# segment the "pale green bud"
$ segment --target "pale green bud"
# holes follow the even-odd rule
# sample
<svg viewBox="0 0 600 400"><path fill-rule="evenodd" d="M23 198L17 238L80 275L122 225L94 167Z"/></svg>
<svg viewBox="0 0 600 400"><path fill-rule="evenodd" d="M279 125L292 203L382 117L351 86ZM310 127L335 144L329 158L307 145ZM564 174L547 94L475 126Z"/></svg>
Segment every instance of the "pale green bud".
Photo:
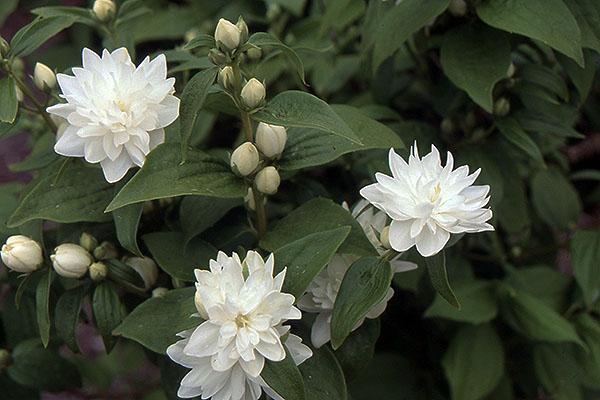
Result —
<svg viewBox="0 0 600 400"><path fill-rule="evenodd" d="M255 181L255 185L257 190L263 194L272 195L276 193L279 187L281 181L280 176L276 168L272 166L268 166L259 171L256 176Z"/></svg>
<svg viewBox="0 0 600 400"><path fill-rule="evenodd" d="M244 104L249 110L255 109L262 105L265 99L266 95L266 90L264 85L260 81L255 78L252 78L246 83L242 89L241 93L241 97Z"/></svg>
<svg viewBox="0 0 600 400"><path fill-rule="evenodd" d="M115 16L116 12L116 3L112 0L96 0L93 5L92 9L99 21L105 22L111 20Z"/></svg>
<svg viewBox="0 0 600 400"><path fill-rule="evenodd" d="M169 291L170 290L164 287L156 287L152 292L152 297L155 298L161 298L165 296Z"/></svg>
<svg viewBox="0 0 600 400"><path fill-rule="evenodd" d="M101 260L114 259L118 257L118 252L114 244L110 243L111 242L103 241L99 246L94 249L93 255L97 260Z"/></svg>
<svg viewBox="0 0 600 400"><path fill-rule="evenodd" d="M93 281L97 282L101 281L105 279L108 273L108 269L106 265L104 263L100 262L95 262L90 265L89 269L89 273L90 277Z"/></svg>
<svg viewBox="0 0 600 400"><path fill-rule="evenodd" d="M232 90L234 87L234 72L232 67L230 66L224 66L220 71L218 77L218 81L221 86L225 89L228 90Z"/></svg>
<svg viewBox="0 0 600 400"><path fill-rule="evenodd" d="M91 252L98 246L98 242L96 238L90 234L86 232L83 232L80 237L79 242L80 245L88 251Z"/></svg>
<svg viewBox="0 0 600 400"><path fill-rule="evenodd" d="M258 166L260 159L258 151L252 142L245 142L237 148L234 151L231 156L230 165L234 172L242 176L250 175Z"/></svg>
<svg viewBox="0 0 600 400"><path fill-rule="evenodd" d="M507 115L510 111L510 102L507 98L503 97L497 100L494 104L493 111L494 115L496 115L502 117Z"/></svg>

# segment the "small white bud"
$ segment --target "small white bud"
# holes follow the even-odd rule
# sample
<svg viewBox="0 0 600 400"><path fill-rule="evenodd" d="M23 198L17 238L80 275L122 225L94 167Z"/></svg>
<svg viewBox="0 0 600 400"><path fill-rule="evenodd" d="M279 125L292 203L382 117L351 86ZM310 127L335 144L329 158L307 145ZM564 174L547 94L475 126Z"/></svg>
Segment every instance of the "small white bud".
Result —
<svg viewBox="0 0 600 400"><path fill-rule="evenodd" d="M80 237L79 244L88 251L91 252L98 246L98 242L96 238L90 234L86 232L83 232Z"/></svg>
<svg viewBox="0 0 600 400"><path fill-rule="evenodd" d="M16 85L15 86L16 97L18 101L18 102L22 102L24 98L24 95L20 87Z"/></svg>
<svg viewBox="0 0 600 400"><path fill-rule="evenodd" d="M196 290L194 299L195 301L195 305L198 312L203 319L208 319L208 314L203 304L200 293L201 292L197 291Z"/></svg>
<svg viewBox="0 0 600 400"><path fill-rule="evenodd" d="M287 139L287 135L286 128L281 126L268 124L261 122L258 125L256 133L256 144L258 148L266 157L271 158L279 156L284 150Z"/></svg>
<svg viewBox="0 0 600 400"><path fill-rule="evenodd" d="M252 173L257 167L259 163L259 155L258 151L254 145L250 142L245 142L237 148L234 151L231 156L230 164L233 170L237 173L242 176L246 176Z"/></svg>
<svg viewBox="0 0 600 400"><path fill-rule="evenodd" d="M512 62L511 62L507 70L507 74L506 74L508 78L512 78L514 75L516 71L516 67L514 63Z"/></svg>
<svg viewBox="0 0 600 400"><path fill-rule="evenodd" d="M231 51L237 49L240 43L241 38L241 34L240 30L236 25L225 19L221 18L218 23L215 30L214 36L218 46L221 50L226 51Z"/></svg>
<svg viewBox="0 0 600 400"><path fill-rule="evenodd" d="M265 99L266 95L266 90L264 85L260 81L255 78L252 78L245 84L241 91L241 97L244 105L250 109L254 109L262 105Z"/></svg>
<svg viewBox="0 0 600 400"><path fill-rule="evenodd" d="M57 82L55 73L46 65L38 62L35 66L34 71L34 82L37 88L44 91L55 87Z"/></svg>
<svg viewBox="0 0 600 400"><path fill-rule="evenodd" d="M190 42L194 39L199 36L200 32L198 29L194 28L185 32L184 37L185 42Z"/></svg>
<svg viewBox="0 0 600 400"><path fill-rule="evenodd" d="M90 277L93 281L97 282L101 281L105 279L108 273L108 269L106 265L104 263L100 262L95 262L90 265L89 269L89 273Z"/></svg>
<svg viewBox="0 0 600 400"><path fill-rule="evenodd" d="M507 98L503 97L501 97L494 103L493 108L493 114L502 117L507 115L510 111L510 102Z"/></svg>
<svg viewBox="0 0 600 400"><path fill-rule="evenodd" d="M461 17L465 15L467 11L467 5L465 1L466 0L451 0L449 6L448 5L448 10L452 15L457 17Z"/></svg>
<svg viewBox="0 0 600 400"><path fill-rule="evenodd" d="M234 72L232 67L230 66L226 66L220 70L218 77L218 81L221 86L226 89L229 90L233 89L234 85Z"/></svg>
<svg viewBox="0 0 600 400"><path fill-rule="evenodd" d="M387 249L391 249L391 245L389 239L389 234L390 228L389 226L385 226L382 230L380 234L380 241L383 247Z"/></svg>
<svg viewBox="0 0 600 400"><path fill-rule="evenodd" d="M116 13L116 3L112 0L96 0L93 5L92 9L98 20L104 22L108 21L112 19Z"/></svg>
<svg viewBox="0 0 600 400"><path fill-rule="evenodd" d="M14 271L22 273L30 273L38 269L43 262L42 248L38 242L26 236L20 235L15 235L8 238L6 242L2 247L0 253L2 261L8 268Z"/></svg>
<svg viewBox="0 0 600 400"><path fill-rule="evenodd" d="M158 276L158 269L155 263L151 258L147 257L130 257L125 260L125 264L126 264L136 271L142 278L144 282L145 289L149 289L151 287L156 283Z"/></svg>
<svg viewBox="0 0 600 400"><path fill-rule="evenodd" d="M155 298L160 298L165 296L169 291L170 290L164 287L156 287L152 292L152 297Z"/></svg>
<svg viewBox="0 0 600 400"><path fill-rule="evenodd" d="M86 274L93 260L92 257L86 249L76 244L68 243L64 243L55 248L54 253L50 257L55 271L61 276L68 278L80 278Z"/></svg>
<svg viewBox="0 0 600 400"><path fill-rule="evenodd" d="M276 168L272 166L268 166L259 171L256 177L255 181L256 189L260 192L268 195L272 195L276 193L280 184L280 176Z"/></svg>
<svg viewBox="0 0 600 400"><path fill-rule="evenodd" d="M118 256L118 252L114 244L107 241L103 241L99 246L94 249L93 254L95 258L99 260L116 259Z"/></svg>
<svg viewBox="0 0 600 400"><path fill-rule="evenodd" d="M248 40L249 32L248 27L243 18L240 16L237 21L236 26L240 32L240 43L244 43Z"/></svg>
<svg viewBox="0 0 600 400"><path fill-rule="evenodd" d="M254 211L255 209L256 211L256 204L252 188L248 188L248 190L247 194L244 199L249 209Z"/></svg>

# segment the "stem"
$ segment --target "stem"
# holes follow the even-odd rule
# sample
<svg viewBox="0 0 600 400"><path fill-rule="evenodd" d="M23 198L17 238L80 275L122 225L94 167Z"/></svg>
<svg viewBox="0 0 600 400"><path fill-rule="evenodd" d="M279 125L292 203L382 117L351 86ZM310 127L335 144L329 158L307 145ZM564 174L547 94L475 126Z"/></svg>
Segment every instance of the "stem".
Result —
<svg viewBox="0 0 600 400"><path fill-rule="evenodd" d="M249 113L245 112L246 111L241 111L241 117L243 128L246 138L247 142L254 142L254 136L252 126L252 124Z"/></svg>
<svg viewBox="0 0 600 400"><path fill-rule="evenodd" d="M58 129L56 125L41 103L36 99L34 95L24 82L10 70L7 71L14 80L17 85L21 90L31 101L36 109L38 114L42 117L50 129L56 134Z"/></svg>

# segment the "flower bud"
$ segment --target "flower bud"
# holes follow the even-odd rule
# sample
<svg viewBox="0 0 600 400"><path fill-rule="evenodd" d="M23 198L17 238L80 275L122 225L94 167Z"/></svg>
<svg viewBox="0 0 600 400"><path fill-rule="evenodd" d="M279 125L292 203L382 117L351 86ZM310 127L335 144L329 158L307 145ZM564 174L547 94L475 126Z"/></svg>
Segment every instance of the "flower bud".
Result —
<svg viewBox="0 0 600 400"><path fill-rule="evenodd" d="M80 237L79 244L88 251L91 252L98 246L98 242L96 238L90 234L86 232L83 232Z"/></svg>
<svg viewBox="0 0 600 400"><path fill-rule="evenodd" d="M448 6L448 10L452 15L457 17L461 17L465 15L467 11L467 5L465 1L466 0L451 0L449 5Z"/></svg>
<svg viewBox="0 0 600 400"><path fill-rule="evenodd" d="M221 18L218 23L216 27L214 35L217 46L220 50L229 52L235 50L239 46L241 39L241 33L239 28L228 20Z"/></svg>
<svg viewBox="0 0 600 400"><path fill-rule="evenodd" d="M217 49L212 48L214 49L209 50L208 57L211 62L216 65L219 66L226 64L228 61L228 57L222 52Z"/></svg>
<svg viewBox="0 0 600 400"><path fill-rule="evenodd" d="M194 299L196 308L201 317L205 319L208 319L208 314L203 304L199 291L197 291L196 290Z"/></svg>
<svg viewBox="0 0 600 400"><path fill-rule="evenodd" d="M169 289L164 287L158 287L152 290L152 297L155 298L161 298L165 296L169 291Z"/></svg>
<svg viewBox="0 0 600 400"><path fill-rule="evenodd" d="M90 265L89 269L89 273L90 277L93 281L97 282L101 281L105 279L108 273L108 269L106 265L104 263L100 262L95 262Z"/></svg>
<svg viewBox="0 0 600 400"><path fill-rule="evenodd" d="M510 102L507 98L503 97L494 102L493 111L494 115L502 117L507 115L510 111Z"/></svg>
<svg viewBox="0 0 600 400"><path fill-rule="evenodd" d="M42 248L38 242L26 236L20 235L16 235L8 238L6 242L2 247L0 253L2 261L9 269L22 273L30 273L36 270L43 262Z"/></svg>
<svg viewBox="0 0 600 400"><path fill-rule="evenodd" d="M50 257L55 271L61 276L68 278L80 278L85 275L93 260L88 251L79 245L70 243L64 243L55 248L54 253Z"/></svg>
<svg viewBox="0 0 600 400"><path fill-rule="evenodd" d="M268 124L261 122L258 125L256 133L256 144L259 150L268 158L272 158L280 156L284 149L287 139L287 135L286 128L281 126Z"/></svg>
<svg viewBox="0 0 600 400"><path fill-rule="evenodd" d="M21 89L18 85L15 84L15 87L16 97L18 101L18 102L22 102L24 98L24 95Z"/></svg>
<svg viewBox="0 0 600 400"><path fill-rule="evenodd" d="M250 142L245 142L237 148L234 151L231 156L230 165L234 172L242 176L246 176L252 173L257 167L259 163L259 153L255 146Z"/></svg>
<svg viewBox="0 0 600 400"><path fill-rule="evenodd" d="M266 90L264 85L259 81L256 78L252 78L245 84L241 91L241 97L244 105L250 109L254 109L262 105L265 99L266 95Z"/></svg>
<svg viewBox="0 0 600 400"><path fill-rule="evenodd" d="M244 199L249 209L254 211L255 209L256 211L256 205L252 188L248 188L247 194Z"/></svg>
<svg viewBox="0 0 600 400"><path fill-rule="evenodd" d="M260 48L256 47L250 47L246 52L250 60L255 61L259 60L262 56L262 51Z"/></svg>
<svg viewBox="0 0 600 400"><path fill-rule="evenodd" d="M268 166L259 171L255 179L256 189L263 194L272 195L276 193L280 184L280 177L278 172L276 168L272 166Z"/></svg>
<svg viewBox="0 0 600 400"><path fill-rule="evenodd" d="M391 249L391 245L389 239L389 234L390 228L389 226L385 226L382 230L380 234L380 241L383 247L387 249Z"/></svg>
<svg viewBox="0 0 600 400"><path fill-rule="evenodd" d="M10 46L8 42L1 36L0 37L0 58L5 58L8 53L10 49Z"/></svg>
<svg viewBox="0 0 600 400"><path fill-rule="evenodd" d="M232 67L230 66L226 66L220 70L218 77L218 81L219 83L224 89L231 90L234 88L234 72Z"/></svg>
<svg viewBox="0 0 600 400"><path fill-rule="evenodd" d="M442 132L446 134L450 134L454 132L455 130L455 125L451 118L445 118L441 121L440 126L440 128Z"/></svg>
<svg viewBox="0 0 600 400"><path fill-rule="evenodd" d="M103 241L99 246L94 249L93 254L97 260L101 260L114 259L118 257L118 252L115 246L111 242Z"/></svg>
<svg viewBox="0 0 600 400"><path fill-rule="evenodd" d="M191 41L199 36L200 32L198 29L194 28L185 32L184 37L185 42L191 42Z"/></svg>
<svg viewBox="0 0 600 400"><path fill-rule="evenodd" d="M507 78L512 78L514 75L516 71L516 67L514 63L512 62L511 62L507 70L507 74L506 72Z"/></svg>
<svg viewBox="0 0 600 400"><path fill-rule="evenodd" d="M242 16L240 16L237 21L236 26L238 29L240 33L240 43L243 44L247 41L249 34L248 26L247 25L244 20Z"/></svg>
<svg viewBox="0 0 600 400"><path fill-rule="evenodd" d="M129 257L124 262L133 269L140 275L144 282L145 288L148 289L153 286L156 282L158 277L158 269L156 264L151 258L147 257Z"/></svg>
<svg viewBox="0 0 600 400"><path fill-rule="evenodd" d="M37 88L44 91L55 87L57 82L55 73L46 65L38 62L35 66L34 71L34 82Z"/></svg>
<svg viewBox="0 0 600 400"><path fill-rule="evenodd" d="M116 12L116 3L112 0L95 0L92 10L98 19L103 22L106 22L110 20L115 16Z"/></svg>

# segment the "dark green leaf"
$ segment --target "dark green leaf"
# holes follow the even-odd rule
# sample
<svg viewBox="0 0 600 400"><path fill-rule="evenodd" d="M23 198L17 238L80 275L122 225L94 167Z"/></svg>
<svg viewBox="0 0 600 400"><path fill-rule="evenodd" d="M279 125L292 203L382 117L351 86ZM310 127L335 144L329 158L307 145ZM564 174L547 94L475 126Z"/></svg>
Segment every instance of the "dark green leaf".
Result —
<svg viewBox="0 0 600 400"><path fill-rule="evenodd" d="M247 190L243 180L235 176L228 165L220 159L196 150L189 150L186 162L181 164L181 150L179 144L169 144L165 143L153 150L146 160L143 168L129 181L108 206L106 212L111 211L130 204L156 199L185 195L202 195L214 197L239 198L246 196Z"/></svg>
<svg viewBox="0 0 600 400"><path fill-rule="evenodd" d="M583 47L591 48L600 53L600 4L594 0L564 0L566 5L569 7L578 24L581 31L581 38Z"/></svg>
<svg viewBox="0 0 600 400"><path fill-rule="evenodd" d="M446 269L446 261L445 252L443 251L435 255L425 258L426 262L427 268L432 285L438 294L451 305L457 309L460 309L460 304L450 285Z"/></svg>
<svg viewBox="0 0 600 400"><path fill-rule="evenodd" d="M17 98L16 93L16 88L14 79L10 77L6 77L0 80L0 122L11 124L15 121L19 107Z"/></svg>
<svg viewBox="0 0 600 400"><path fill-rule="evenodd" d="M291 357L288 352L285 359L279 362L275 362L267 360L261 373L261 376L270 388L278 394L282 398L286 400L304 400L306 397L303 379L298 368Z"/></svg>
<svg viewBox="0 0 600 400"><path fill-rule="evenodd" d="M487 27L481 23L462 26L445 35L441 50L441 61L444 72L455 85L466 91L473 100L491 114L493 107L493 100L492 95L495 84L500 80L507 77L507 70L511 61L511 48L507 35L500 31Z"/></svg>
<svg viewBox="0 0 600 400"><path fill-rule="evenodd" d="M504 349L501 341L493 327L488 324L474 326L465 326L457 332L442 360L442 364L451 389L452 399L469 400L478 400L493 391L504 374Z"/></svg>
<svg viewBox="0 0 600 400"><path fill-rule="evenodd" d="M312 348L313 355L298 367L303 377L306 394L306 398L312 400L347 400L347 392L344 374L336 358L326 345L318 349Z"/></svg>
<svg viewBox="0 0 600 400"><path fill-rule="evenodd" d="M184 47L185 50L190 50L201 47L208 48L215 47L215 43L214 36L206 34L200 34L195 37L187 43Z"/></svg>
<svg viewBox="0 0 600 400"><path fill-rule="evenodd" d="M203 321L198 318L191 318L192 314L197 312L194 303L194 287L170 290L165 296L148 299L131 312L113 332L114 335L119 335L134 340L155 352L164 354L167 347L179 340L175 334L198 325Z"/></svg>
<svg viewBox="0 0 600 400"><path fill-rule="evenodd" d="M335 351L335 355L341 366L349 382L362 375L375 354L375 347L380 335L380 323L379 319L366 319L364 323L356 330L352 332L344 342L342 346Z"/></svg>
<svg viewBox="0 0 600 400"><path fill-rule="evenodd" d="M66 6L47 6L33 9L31 12L36 15L47 18L52 17L61 17L72 18L74 22L81 23L91 26L97 25L98 21L95 17L91 9L87 8Z"/></svg>
<svg viewBox="0 0 600 400"><path fill-rule="evenodd" d="M107 352L110 352L114 344L114 339L112 336L112 332L122 321L126 314L125 308L119 297L114 286L111 282L106 281L100 283L95 289L93 297L93 308L94 318L99 331L102 335L104 340Z"/></svg>
<svg viewBox="0 0 600 400"><path fill-rule="evenodd" d="M573 268L575 279L583 292L585 303L590 306L597 301L600 295L600 231L577 231L573 237L571 243L571 263Z"/></svg>
<svg viewBox="0 0 600 400"><path fill-rule="evenodd" d="M214 225L218 221L231 209L242 204L242 200L238 198L226 199L221 199L217 200L212 197L202 196L188 196L183 198L179 210L179 214L181 226L184 233L186 242L203 232Z"/></svg>
<svg viewBox="0 0 600 400"><path fill-rule="evenodd" d="M575 189L558 168L551 167L547 169L537 171L533 176L531 180L531 189L532 201L534 208L542 220L549 225L559 229L568 229L573 227L577 222L581 213L582 209L581 201L577 192ZM556 207L559 203L560 207Z"/></svg>
<svg viewBox="0 0 600 400"><path fill-rule="evenodd" d="M75 335L76 328L82 304L86 291L85 285L81 285L65 292L59 299L56 305L55 312L55 323L57 334L68 346L73 352L78 352L78 347Z"/></svg>
<svg viewBox="0 0 600 400"><path fill-rule="evenodd" d="M280 40L271 34L266 32L256 32L248 39L248 43L258 47L271 47L275 48L283 53L294 67L296 70L302 82L306 84L305 79L304 65L303 65L302 61L294 50L280 41Z"/></svg>
<svg viewBox="0 0 600 400"><path fill-rule="evenodd" d="M594 59L594 53L590 50L584 50L585 68L581 67L571 59L561 54L557 54L557 59L577 89L579 96L579 103L581 104L585 102L591 89L594 79L596 71L596 67Z"/></svg>
<svg viewBox="0 0 600 400"><path fill-rule="evenodd" d="M144 203L136 203L123 207L112 212L116 231L117 237L121 246L130 252L139 256L143 256L137 244L137 232L140 219L143 209Z"/></svg>
<svg viewBox="0 0 600 400"><path fill-rule="evenodd" d="M348 235L351 229L348 225L340 228L311 234L301 239L297 240L277 249L274 254L275 261L278 272L287 266L287 272L282 291L293 295L298 299L303 295L306 289L315 276L326 266Z"/></svg>
<svg viewBox="0 0 600 400"><path fill-rule="evenodd" d="M520 126L517 120L513 118L507 117L506 118L496 119L495 124L503 135L509 142L523 151L537 162L544 164L544 160L540 150L537 145Z"/></svg>
<svg viewBox="0 0 600 400"><path fill-rule="evenodd" d="M564 345L552 345L544 344L535 346L533 350L533 362L536 375L542 385L552 397L553 400L582 400L581 390L579 382L581 371L581 367L578 363L573 353L573 349Z"/></svg>
<svg viewBox="0 0 600 400"><path fill-rule="evenodd" d="M113 259L108 260L104 261L108 269L108 277L114 281L121 285L128 286L132 286L138 288L144 288L144 282L140 275L132 268L121 260Z"/></svg>
<svg viewBox="0 0 600 400"><path fill-rule="evenodd" d="M53 271L51 267L41 276L36 289L36 304L37 320L41 339L43 346L47 348L50 338L51 321L50 316L50 293L53 276Z"/></svg>
<svg viewBox="0 0 600 400"><path fill-rule="evenodd" d="M13 37L11 41L9 55L12 57L24 57L30 54L45 42L61 31L71 26L76 21L73 17L58 16L54 17L39 17L19 30Z"/></svg>
<svg viewBox="0 0 600 400"><path fill-rule="evenodd" d="M331 343L334 349L339 348L351 332L373 307L383 300L389 288L393 274L390 264L375 257L364 257L353 263L345 275L342 282L334 304L331 323Z"/></svg>
<svg viewBox="0 0 600 400"><path fill-rule="evenodd" d="M498 311L494 293L489 283L482 281L468 281L460 283L455 286L455 292L457 297L460 301L461 308L458 309L452 306L439 295L435 299L424 315L427 317L437 317L474 324L478 324L490 321L496 317Z"/></svg>

